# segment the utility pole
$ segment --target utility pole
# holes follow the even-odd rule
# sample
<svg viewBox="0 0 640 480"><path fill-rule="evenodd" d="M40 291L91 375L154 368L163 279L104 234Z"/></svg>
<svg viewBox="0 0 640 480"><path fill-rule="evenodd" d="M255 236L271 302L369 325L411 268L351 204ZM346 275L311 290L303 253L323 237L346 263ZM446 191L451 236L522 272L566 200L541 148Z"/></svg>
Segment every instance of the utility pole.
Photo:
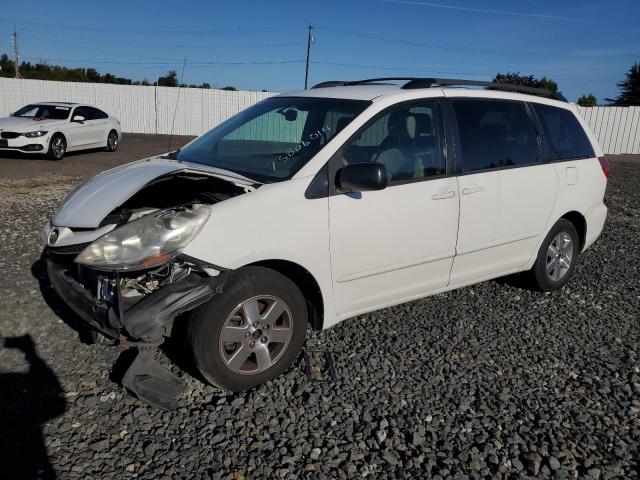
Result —
<svg viewBox="0 0 640 480"><path fill-rule="evenodd" d="M15 78L21 78L19 71L19 53L17 39L17 32L15 26L14 27L14 31L12 37L12 41L14 56L14 66Z"/></svg>
<svg viewBox="0 0 640 480"><path fill-rule="evenodd" d="M311 24L310 25L309 23L308 28L307 50L306 59L305 80L304 84L304 88L306 91L308 84L308 74L309 70L310 52L311 44L313 43L314 39L312 32L313 28Z"/></svg>

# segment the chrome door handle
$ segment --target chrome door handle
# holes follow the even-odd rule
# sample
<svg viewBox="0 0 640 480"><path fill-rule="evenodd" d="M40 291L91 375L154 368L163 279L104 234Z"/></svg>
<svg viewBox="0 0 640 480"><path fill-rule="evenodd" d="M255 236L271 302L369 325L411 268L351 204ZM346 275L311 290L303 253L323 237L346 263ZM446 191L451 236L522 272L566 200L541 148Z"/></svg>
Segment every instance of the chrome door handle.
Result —
<svg viewBox="0 0 640 480"><path fill-rule="evenodd" d="M467 195L483 191L485 189L481 186L477 185L473 186L472 186L465 188L462 189L462 193L463 195Z"/></svg>
<svg viewBox="0 0 640 480"><path fill-rule="evenodd" d="M435 194L431 197L434 200L439 200L444 199L451 198L455 196L455 192L453 191L449 191L447 192L446 192Z"/></svg>

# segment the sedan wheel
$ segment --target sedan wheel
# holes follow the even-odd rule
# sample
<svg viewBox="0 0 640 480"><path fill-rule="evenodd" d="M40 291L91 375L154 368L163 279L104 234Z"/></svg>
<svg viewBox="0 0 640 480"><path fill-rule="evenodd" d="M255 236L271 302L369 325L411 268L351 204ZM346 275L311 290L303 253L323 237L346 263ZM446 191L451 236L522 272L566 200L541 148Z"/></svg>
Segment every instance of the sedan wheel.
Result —
<svg viewBox="0 0 640 480"><path fill-rule="evenodd" d="M106 151L111 152L117 151L119 140L117 132L113 131L111 131L108 135L106 149Z"/></svg>
<svg viewBox="0 0 640 480"><path fill-rule="evenodd" d="M60 160L64 157L67 147L66 142L63 136L59 134L55 134L52 138L50 142L49 151L48 153L50 158L54 160Z"/></svg>

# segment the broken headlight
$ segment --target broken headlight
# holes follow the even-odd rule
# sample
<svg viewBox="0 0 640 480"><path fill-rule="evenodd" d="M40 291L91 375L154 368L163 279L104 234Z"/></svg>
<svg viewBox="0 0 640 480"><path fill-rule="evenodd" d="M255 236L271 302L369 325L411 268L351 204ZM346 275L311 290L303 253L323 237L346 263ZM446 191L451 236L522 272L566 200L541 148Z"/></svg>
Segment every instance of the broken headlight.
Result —
<svg viewBox="0 0 640 480"><path fill-rule="evenodd" d="M85 248L76 258L75 262L99 269L108 270L133 270L150 268L164 263L173 258L196 236L210 215L210 206L194 205L193 207L174 208L152 213L123 225L101 237Z"/></svg>

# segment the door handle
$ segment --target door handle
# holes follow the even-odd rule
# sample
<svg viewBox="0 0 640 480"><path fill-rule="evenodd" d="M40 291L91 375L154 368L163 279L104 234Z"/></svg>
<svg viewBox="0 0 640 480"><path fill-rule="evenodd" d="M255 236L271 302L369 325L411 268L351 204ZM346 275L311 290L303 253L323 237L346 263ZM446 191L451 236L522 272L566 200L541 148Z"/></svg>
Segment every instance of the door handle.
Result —
<svg viewBox="0 0 640 480"><path fill-rule="evenodd" d="M480 192L484 190L484 187L477 185L472 185L472 186L465 188L462 189L462 194L465 195L469 195L475 193Z"/></svg>
<svg viewBox="0 0 640 480"><path fill-rule="evenodd" d="M439 200L444 199L451 198L455 196L455 192L453 191L449 191L447 192L439 193L432 195L431 199L435 200Z"/></svg>

